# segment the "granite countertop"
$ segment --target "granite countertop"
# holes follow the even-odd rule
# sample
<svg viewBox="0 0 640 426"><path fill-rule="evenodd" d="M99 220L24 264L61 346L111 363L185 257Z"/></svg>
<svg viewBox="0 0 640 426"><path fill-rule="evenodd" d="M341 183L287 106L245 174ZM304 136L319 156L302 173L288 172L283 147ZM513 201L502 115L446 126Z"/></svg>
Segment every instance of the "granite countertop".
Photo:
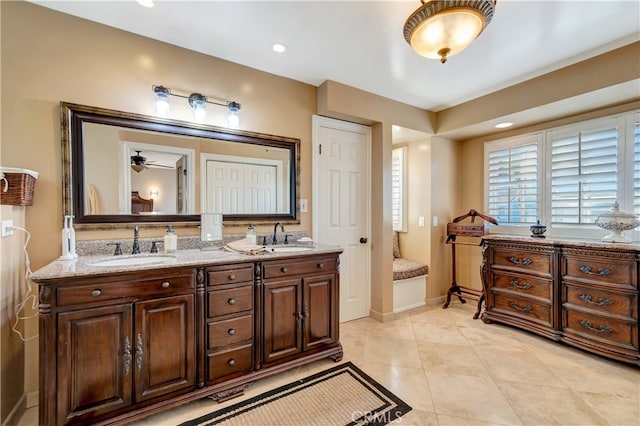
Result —
<svg viewBox="0 0 640 426"><path fill-rule="evenodd" d="M107 255L81 256L73 260L56 260L34 272L30 278L35 282L41 282L45 283L49 280L72 277L79 277L119 273L149 269L173 268L187 266L215 265L236 262L249 262L282 259L294 259L318 254L341 253L343 248L337 246L315 244L304 247L309 250L294 252L268 252L252 255L231 252L218 248L202 250L198 249L179 250L173 253L159 253L155 254L147 253L136 255L123 255L119 256ZM158 257L170 257L170 263L150 263L138 265L102 266L95 266L96 262L115 259ZM294 244L281 247L296 247Z"/></svg>
<svg viewBox="0 0 640 426"><path fill-rule="evenodd" d="M490 234L482 237L483 239L492 240L512 241L517 242L519 241L531 243L583 247L607 250L632 251L640 252L640 244L636 243L618 243L604 242L599 240L593 239L563 238L553 238L549 237L543 238L539 238L527 236L503 234Z"/></svg>

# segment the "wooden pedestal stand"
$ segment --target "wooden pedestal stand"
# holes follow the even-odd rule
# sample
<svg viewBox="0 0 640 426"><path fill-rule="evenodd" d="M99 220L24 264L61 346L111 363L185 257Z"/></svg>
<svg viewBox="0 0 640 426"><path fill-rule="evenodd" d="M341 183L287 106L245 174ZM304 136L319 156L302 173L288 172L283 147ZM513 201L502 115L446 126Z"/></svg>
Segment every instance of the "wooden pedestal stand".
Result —
<svg viewBox="0 0 640 426"><path fill-rule="evenodd" d="M456 237L460 236L481 238L488 233L488 223L498 225L497 219L482 214L472 209L464 215L454 218L452 222L447 224L447 237L446 244L450 244L452 248L452 282L447 294L446 301L441 308L445 309L449 306L452 294L456 294L461 303L466 303L466 301L462 296L463 293L471 295L478 298L477 309L472 319L477 319L480 313L482 304L485 297L484 292L459 285L456 280L456 245L462 245L481 246L483 243L482 238L478 243L456 241ZM485 221L481 224L475 224L476 215ZM470 217L470 223L458 223L469 217Z"/></svg>

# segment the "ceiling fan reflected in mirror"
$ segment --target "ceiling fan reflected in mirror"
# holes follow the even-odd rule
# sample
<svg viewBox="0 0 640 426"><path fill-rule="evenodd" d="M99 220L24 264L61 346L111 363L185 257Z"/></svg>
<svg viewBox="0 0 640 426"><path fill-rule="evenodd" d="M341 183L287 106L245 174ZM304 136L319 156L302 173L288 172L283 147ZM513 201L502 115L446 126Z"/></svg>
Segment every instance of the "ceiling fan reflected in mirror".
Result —
<svg viewBox="0 0 640 426"><path fill-rule="evenodd" d="M147 157L141 156L141 151L137 150L135 155L131 155L131 168L138 173L145 169L152 167L170 169L174 169L175 167L167 165L159 164L155 164L155 160L147 160Z"/></svg>

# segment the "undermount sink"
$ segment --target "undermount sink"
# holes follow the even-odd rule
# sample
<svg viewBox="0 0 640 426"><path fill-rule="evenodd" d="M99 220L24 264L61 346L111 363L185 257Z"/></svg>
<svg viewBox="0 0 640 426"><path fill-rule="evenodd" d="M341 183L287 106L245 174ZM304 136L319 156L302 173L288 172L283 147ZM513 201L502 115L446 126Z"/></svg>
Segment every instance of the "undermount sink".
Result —
<svg viewBox="0 0 640 426"><path fill-rule="evenodd" d="M151 256L135 256L111 258L95 261L90 263L91 266L102 267L134 266L146 265L175 263L177 259L173 256L161 255L153 255Z"/></svg>
<svg viewBox="0 0 640 426"><path fill-rule="evenodd" d="M266 248L267 252L281 253L285 253L302 252L311 250L311 248L309 247L291 246L267 246Z"/></svg>

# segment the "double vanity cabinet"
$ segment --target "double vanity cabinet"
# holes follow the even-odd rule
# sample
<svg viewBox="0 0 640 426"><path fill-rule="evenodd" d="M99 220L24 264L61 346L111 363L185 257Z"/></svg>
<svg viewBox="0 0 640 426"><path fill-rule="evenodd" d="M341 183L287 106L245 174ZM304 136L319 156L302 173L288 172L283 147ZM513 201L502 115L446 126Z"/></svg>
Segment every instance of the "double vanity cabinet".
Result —
<svg viewBox="0 0 640 426"><path fill-rule="evenodd" d="M338 333L339 249L326 247L293 254L268 254L251 256L222 252L203 252L196 250L176 253L176 262L169 265L110 268L91 266L90 260L82 258L72 263L56 261L35 273L32 279L40 285L40 386L39 425L84 424L122 424L199 398L208 397L221 401L241 394L252 381L322 358L343 359Z"/></svg>
<svg viewBox="0 0 640 426"><path fill-rule="evenodd" d="M638 325L639 305L640 246L568 240L556 240L493 235L484 237L482 271L485 300L485 310L482 315L483 321L509 324L600 355L640 366L639 329Z"/></svg>

